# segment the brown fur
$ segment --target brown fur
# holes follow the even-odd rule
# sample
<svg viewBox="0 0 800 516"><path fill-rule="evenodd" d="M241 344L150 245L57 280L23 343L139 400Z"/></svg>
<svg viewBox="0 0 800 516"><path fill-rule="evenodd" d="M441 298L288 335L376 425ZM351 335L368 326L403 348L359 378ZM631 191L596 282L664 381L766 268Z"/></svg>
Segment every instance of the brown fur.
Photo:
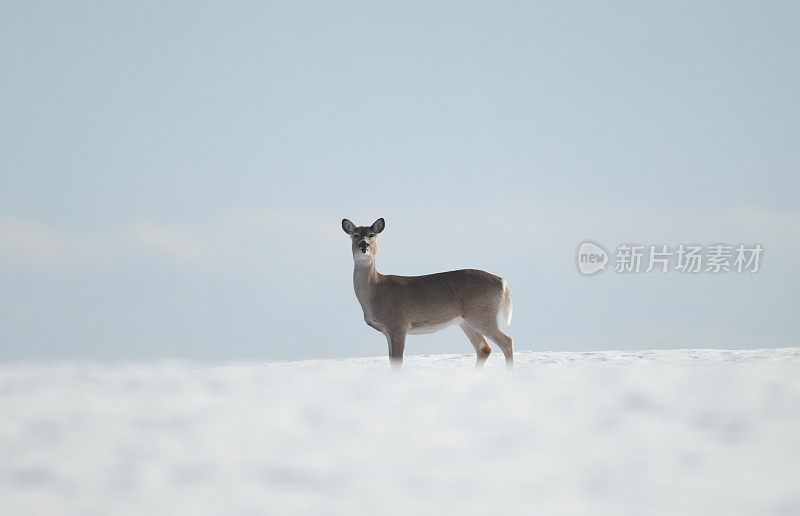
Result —
<svg viewBox="0 0 800 516"><path fill-rule="evenodd" d="M458 323L476 350L477 368L481 366L491 351L484 337L496 343L503 351L508 367L513 366L513 339L501 331L498 325L498 315L510 309L510 298L504 280L497 276L480 270L466 269L419 276L382 275L376 271L377 235L386 227L382 218L369 227L357 227L346 219L342 221L343 230L352 236L352 250L354 258L354 289L364 314L367 324L380 331L387 337L390 358L394 366L402 363L406 333L436 331L449 323Z"/></svg>

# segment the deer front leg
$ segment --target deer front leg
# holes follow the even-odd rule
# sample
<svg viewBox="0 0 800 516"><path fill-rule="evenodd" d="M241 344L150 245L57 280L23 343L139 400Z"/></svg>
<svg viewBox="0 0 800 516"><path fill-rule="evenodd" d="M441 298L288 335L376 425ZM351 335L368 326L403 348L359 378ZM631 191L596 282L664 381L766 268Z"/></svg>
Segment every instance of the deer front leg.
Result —
<svg viewBox="0 0 800 516"><path fill-rule="evenodd" d="M389 354L390 362L393 368L398 369L401 367L403 361L405 342L406 332L397 330L387 332L387 338L389 345Z"/></svg>

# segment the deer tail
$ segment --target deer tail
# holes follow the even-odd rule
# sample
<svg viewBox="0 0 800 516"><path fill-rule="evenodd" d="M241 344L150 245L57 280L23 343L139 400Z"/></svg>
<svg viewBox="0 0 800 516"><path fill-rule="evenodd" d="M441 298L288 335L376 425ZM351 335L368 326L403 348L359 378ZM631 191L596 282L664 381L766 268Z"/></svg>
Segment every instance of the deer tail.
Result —
<svg viewBox="0 0 800 516"><path fill-rule="evenodd" d="M513 305L511 295L508 286L507 282L504 278L502 281L502 288L503 286L500 311L504 319L509 326L511 323L513 312Z"/></svg>

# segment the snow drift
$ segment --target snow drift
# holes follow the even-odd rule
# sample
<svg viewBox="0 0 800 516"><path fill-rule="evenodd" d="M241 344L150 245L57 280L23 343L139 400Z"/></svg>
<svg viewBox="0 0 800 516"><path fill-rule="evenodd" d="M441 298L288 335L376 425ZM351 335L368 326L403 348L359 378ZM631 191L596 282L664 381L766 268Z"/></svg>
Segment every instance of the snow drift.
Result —
<svg viewBox="0 0 800 516"><path fill-rule="evenodd" d="M390 372L386 358L311 361L263 365L215 366L167 362L155 364L115 364L0 365L0 513L5 515L342 514L787 514L800 512L800 348L742 351L700 350L581 353L517 353L517 370L506 374L500 357L493 355L482 374L472 373L473 356L409 356L401 373Z"/></svg>

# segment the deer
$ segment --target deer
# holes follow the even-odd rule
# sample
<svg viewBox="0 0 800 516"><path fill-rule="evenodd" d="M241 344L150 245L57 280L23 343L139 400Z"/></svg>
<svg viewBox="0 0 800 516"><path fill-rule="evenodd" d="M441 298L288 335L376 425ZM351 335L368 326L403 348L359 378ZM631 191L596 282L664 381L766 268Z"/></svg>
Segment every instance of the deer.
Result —
<svg viewBox="0 0 800 516"><path fill-rule="evenodd" d="M385 219L380 218L369 226L357 226L348 219L342 219L342 228L350 237L354 264L353 287L367 325L382 333L387 339L390 364L396 370L402 366L407 335L432 333L452 325L460 326L477 353L475 369L480 370L491 353L487 338L497 345L504 355L506 367L512 369L514 364L513 339L501 330L498 321L501 316L510 326L513 309L509 288L505 279L481 270L465 269L418 276L383 275L376 270L376 256L378 248L378 237L385 229Z"/></svg>

